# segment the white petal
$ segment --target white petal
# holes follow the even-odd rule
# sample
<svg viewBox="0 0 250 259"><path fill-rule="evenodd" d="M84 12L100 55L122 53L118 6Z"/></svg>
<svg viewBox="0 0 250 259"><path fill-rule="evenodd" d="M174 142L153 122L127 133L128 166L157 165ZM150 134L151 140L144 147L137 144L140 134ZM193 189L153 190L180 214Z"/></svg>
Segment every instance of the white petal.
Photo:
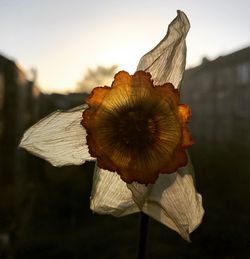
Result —
<svg viewBox="0 0 250 259"><path fill-rule="evenodd" d="M78 165L82 164L87 160L93 160L90 155L86 143L86 131L80 123L82 119L82 113L86 107L84 106L80 106L67 111L56 111L44 118L27 130L24 134L19 146L25 149L31 153L48 161L54 166L73 165Z"/></svg>
<svg viewBox="0 0 250 259"><path fill-rule="evenodd" d="M151 73L155 85L161 85L167 82L171 83L177 88L179 88L183 75L185 69L186 57L186 46L185 39L190 27L188 19L184 13L178 10L177 16L168 27L168 30L166 35L160 43L152 50L142 57L138 65L137 70L143 70Z"/></svg>
<svg viewBox="0 0 250 259"><path fill-rule="evenodd" d="M181 234L184 239L189 240L189 234L200 224L204 211L202 207L202 203L201 196L196 192L193 181L193 169L190 161L188 166L179 170L178 173L167 175L161 175L155 184L146 186L136 183L127 186L132 191L134 200L140 209L152 217ZM190 26L187 18L183 12L178 11L178 16L170 25L166 37L151 51L141 58L137 70L144 70L151 73L153 79L155 84L163 84L170 81L175 87L179 87L185 69L186 51L185 38ZM95 174L92 190L91 207L94 211L104 214L112 214L116 216L123 216L138 211L131 198L131 194L126 185L117 174L103 170L98 170Z"/></svg>
<svg viewBox="0 0 250 259"><path fill-rule="evenodd" d="M133 200L131 191L127 187L126 183L120 179L120 176L116 173L107 171L107 170L100 169L96 167L93 183L91 198L90 206L93 211L102 214L109 214L117 217L124 216L133 213L140 211L138 207Z"/></svg>
<svg viewBox="0 0 250 259"><path fill-rule="evenodd" d="M146 186L136 183L128 185L133 194L133 197L138 206L147 214L179 233L184 239L189 240L189 235L201 222L204 212L202 205L202 199L195 189L193 180L194 174L193 168L190 159L189 163L186 167L179 169L177 173L168 175L160 175L155 184ZM178 11L178 15L169 26L167 34L161 42L151 51L142 57L138 65L137 70L143 70L151 73L153 79L155 84L161 85L167 82L171 82L176 88L179 88L185 68L186 56L186 46L185 39L190 27L189 21L183 12Z"/></svg>
<svg viewBox="0 0 250 259"><path fill-rule="evenodd" d="M128 186L133 193L133 198L141 210L158 221L176 231L185 239L189 241L189 235L201 222L204 212L202 205L202 200L201 195L196 192L192 175L193 169L190 161L189 166L179 169L177 173L166 175L160 175L155 184L147 186L136 183L129 184Z"/></svg>

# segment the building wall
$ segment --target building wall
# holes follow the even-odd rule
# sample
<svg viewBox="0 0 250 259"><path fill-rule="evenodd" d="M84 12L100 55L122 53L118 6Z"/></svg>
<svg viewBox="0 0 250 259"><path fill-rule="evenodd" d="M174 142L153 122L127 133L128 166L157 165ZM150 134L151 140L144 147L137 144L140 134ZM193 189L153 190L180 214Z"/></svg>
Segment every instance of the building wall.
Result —
<svg viewBox="0 0 250 259"><path fill-rule="evenodd" d="M0 55L0 234L7 232L14 228L14 222L17 217L20 207L24 206L24 202L28 189L28 181L26 181L28 176L28 171L27 169L30 161L27 153L18 149L18 145L21 137L25 129L30 126L33 121L36 120L37 102L37 97L39 96L33 94L34 84L26 78L25 73L12 61Z"/></svg>
<svg viewBox="0 0 250 259"><path fill-rule="evenodd" d="M36 157L17 147L25 130L35 123L41 118L58 109L69 109L84 103L87 94L71 94L67 95L57 94L41 94L33 81L28 80L24 72L20 69L16 63L0 55L0 255L2 245L1 236L5 236L10 239L10 243L23 240L24 234L27 229L28 222L33 215L35 203L42 214L43 208L36 199L41 199L46 195L46 191L42 191L52 185L53 193L61 183L67 185L63 182L71 181L72 175L83 173L81 167L67 167L63 169L54 168L43 160ZM89 182L92 174L86 175L84 174L80 176L85 179L87 177ZM59 171L60 177L55 173ZM64 175L68 175L66 181ZM57 202L65 202L57 200ZM62 171L66 172L63 175Z"/></svg>
<svg viewBox="0 0 250 259"><path fill-rule="evenodd" d="M182 93L182 98L183 102L189 104L192 110L192 116L190 124L195 141L199 143L203 143L207 148L224 148L233 146L240 148L246 148L250 146L250 139L249 135L250 129L250 47L226 56L220 57L213 61L206 61L199 66L186 71L183 83Z"/></svg>

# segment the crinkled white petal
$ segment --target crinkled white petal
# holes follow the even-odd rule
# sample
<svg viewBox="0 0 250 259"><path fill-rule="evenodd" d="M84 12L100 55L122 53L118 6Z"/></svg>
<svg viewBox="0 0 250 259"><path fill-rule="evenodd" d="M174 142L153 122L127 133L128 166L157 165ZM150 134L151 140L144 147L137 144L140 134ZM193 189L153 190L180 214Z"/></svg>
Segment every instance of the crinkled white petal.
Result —
<svg viewBox="0 0 250 259"><path fill-rule="evenodd" d="M133 199L140 209L163 224L178 232L184 239L189 240L189 235L201 222L204 212L202 205L201 195L196 192L193 180L194 173L190 159L187 166L178 170L178 172L170 175L161 175L155 184L146 186L135 182L127 186L133 192ZM185 68L186 56L186 48L185 39L190 27L187 17L183 12L179 11L175 20L169 26L167 34L161 42L151 51L141 58L137 70L143 70L151 73L153 79L155 84L161 85L167 82L171 82L176 88L179 88ZM105 191L112 183L115 178L115 186L123 186L123 188L116 188L115 193L110 193L102 197L101 203L97 198L94 207L92 204L92 209L100 213L113 214L116 209L119 215L120 208L119 198L126 189L122 180L117 175L112 172L105 171L105 175L103 179L101 177L103 171L99 171L94 177L92 200L95 200L96 195ZM110 210L108 205L103 206L102 204L109 204L109 199L112 199L112 204L116 203L114 199L117 199L117 207ZM99 177L97 182L95 177ZM98 182L98 192L96 186ZM128 209L126 214L130 214Z"/></svg>
<svg viewBox="0 0 250 259"><path fill-rule="evenodd" d="M193 177L193 168L190 162L187 166L179 169L177 173L166 175L160 175L155 184L148 186L136 183L128 184L128 188L132 191L134 200L143 212L165 225L178 232L184 239L189 240L189 235L201 222L204 212L202 205L202 196L196 192Z"/></svg>
<svg viewBox="0 0 250 259"><path fill-rule="evenodd" d="M110 214L117 217L123 216L134 213L139 211L138 207L133 200L131 191L127 187L126 183L120 179L120 177L117 173L106 171L108 170L99 169L97 166L93 178L93 184L91 197L90 202L90 206L93 211L102 214Z"/></svg>
<svg viewBox="0 0 250 259"><path fill-rule="evenodd" d="M88 151L88 147L86 144L86 132L82 125L80 124L82 119L82 113L86 107L82 105L67 111L56 111L47 116L31 127L25 132L19 146L25 149L31 153L48 161L54 166L75 165L83 164L87 160L93 160Z"/></svg>
<svg viewBox="0 0 250 259"><path fill-rule="evenodd" d="M180 169L176 173L168 175L160 175L155 184L146 186L136 183L128 185L133 194L133 198L142 211L154 218L163 224L178 232L184 239L189 240L189 235L201 222L204 212L202 205L202 200L201 195L196 192L193 180L194 173L190 158L188 165ZM144 70L150 72L155 83L160 85L170 81L176 88L179 88L185 68L186 56L186 46L185 39L190 27L189 21L183 12L178 11L178 15L169 26L167 34L163 40L151 51L141 58L137 70Z"/></svg>
<svg viewBox="0 0 250 259"><path fill-rule="evenodd" d="M157 46L141 58L136 71L143 70L143 71L150 72L154 81L154 85L161 85L167 82L171 83L177 88L179 88L183 75L185 69L186 59L186 46L185 39L190 27L188 19L184 13L180 11L177 11L177 16L171 23L168 28L167 34Z"/></svg>

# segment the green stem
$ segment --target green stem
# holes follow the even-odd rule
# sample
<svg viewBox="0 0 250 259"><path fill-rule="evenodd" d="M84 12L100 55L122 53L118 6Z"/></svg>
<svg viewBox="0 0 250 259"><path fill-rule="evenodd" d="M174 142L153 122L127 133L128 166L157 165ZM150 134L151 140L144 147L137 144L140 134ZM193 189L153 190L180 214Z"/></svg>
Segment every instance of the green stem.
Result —
<svg viewBox="0 0 250 259"><path fill-rule="evenodd" d="M148 215L147 215L142 212L139 214L141 215L140 220L140 232L138 248L138 259L145 259L146 251L147 236L148 230L148 223L149 219Z"/></svg>

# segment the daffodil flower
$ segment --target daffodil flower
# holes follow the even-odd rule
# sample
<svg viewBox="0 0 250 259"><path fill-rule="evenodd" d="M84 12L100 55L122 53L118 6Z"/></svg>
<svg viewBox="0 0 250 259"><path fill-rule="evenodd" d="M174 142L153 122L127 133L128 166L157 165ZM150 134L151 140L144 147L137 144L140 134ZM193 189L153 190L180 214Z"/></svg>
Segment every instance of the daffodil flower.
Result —
<svg viewBox="0 0 250 259"><path fill-rule="evenodd" d="M185 68L186 56L186 46L185 39L190 27L188 19L183 12L178 11L177 16L170 24L166 35L156 47L141 58L135 74L131 75L124 71L118 72L111 87L96 87L87 100L87 105L83 105L67 111L56 111L38 122L26 131L19 146L48 161L54 166L79 165L86 161L97 160L93 181L90 206L93 211L102 214L110 214L118 217L142 211L163 224L178 232L184 239L189 240L189 235L200 223L204 214L201 195L197 193L194 184L194 171L189 157L186 148L192 145L191 135L186 125L190 115L189 107L179 103L179 90Z"/></svg>

